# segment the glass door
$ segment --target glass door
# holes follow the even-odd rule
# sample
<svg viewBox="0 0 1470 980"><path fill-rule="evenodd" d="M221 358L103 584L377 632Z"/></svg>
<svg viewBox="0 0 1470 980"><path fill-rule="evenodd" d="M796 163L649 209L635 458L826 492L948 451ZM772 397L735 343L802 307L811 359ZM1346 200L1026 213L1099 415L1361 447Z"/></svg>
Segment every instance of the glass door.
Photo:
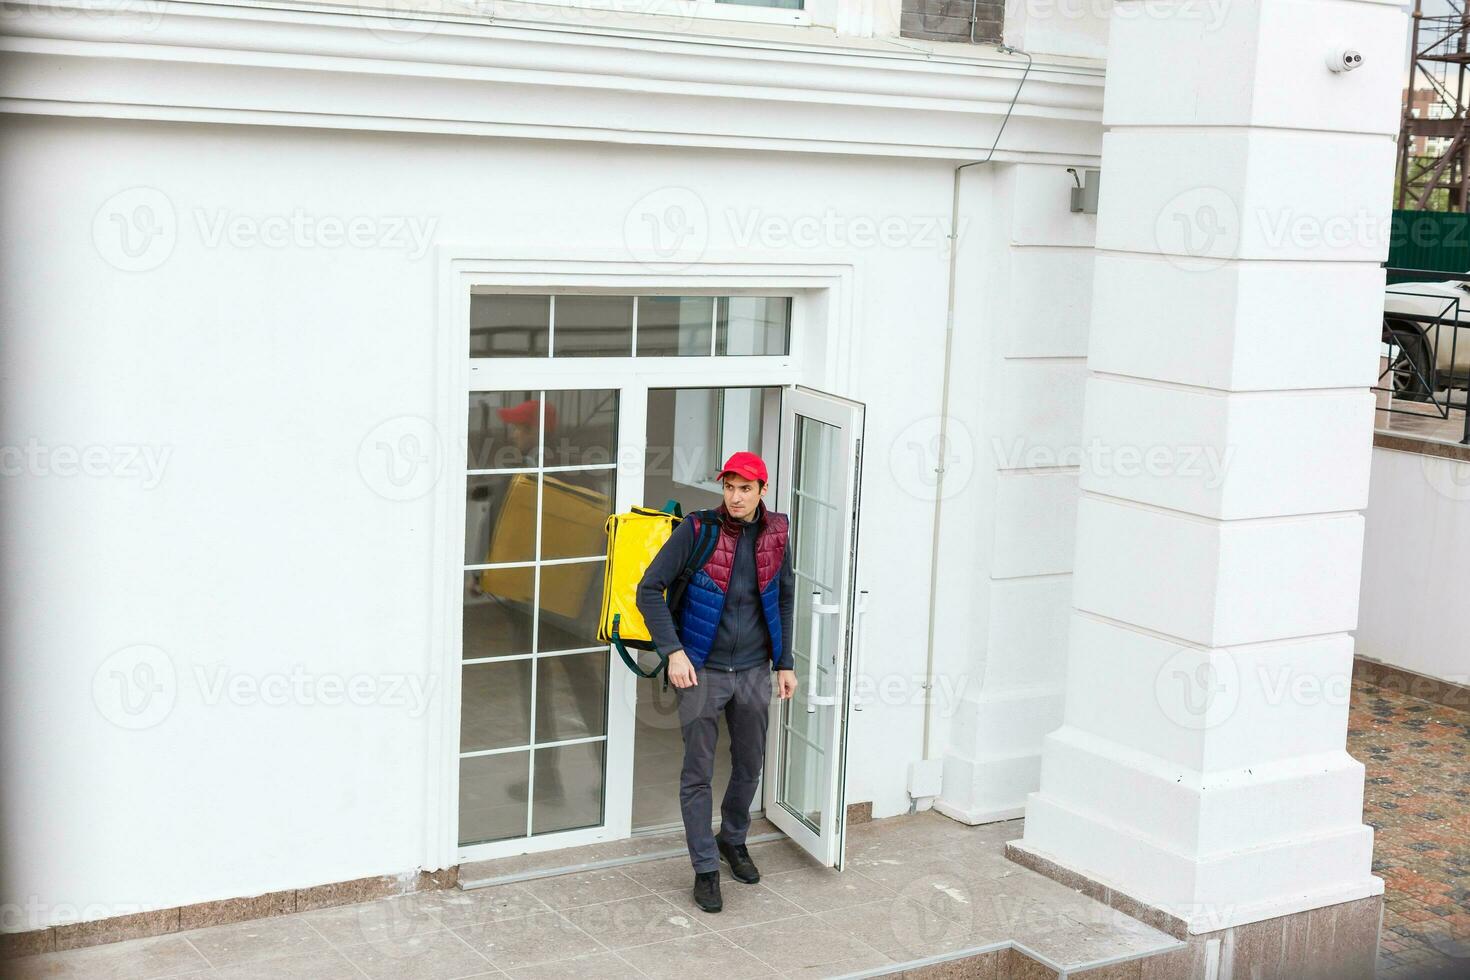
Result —
<svg viewBox="0 0 1470 980"><path fill-rule="evenodd" d="M614 503L619 397L618 389L471 391L465 505L458 844L462 847L594 828L604 823L608 726L609 649L596 638L606 555L604 525Z"/></svg>
<svg viewBox="0 0 1470 980"><path fill-rule="evenodd" d="M863 418L862 404L795 385L782 391L778 511L789 514L791 557L797 583L793 635L790 640L798 682L797 694L772 711L766 771L766 817L824 865L841 868L845 811L845 731L849 701L848 663L852 637Z"/></svg>

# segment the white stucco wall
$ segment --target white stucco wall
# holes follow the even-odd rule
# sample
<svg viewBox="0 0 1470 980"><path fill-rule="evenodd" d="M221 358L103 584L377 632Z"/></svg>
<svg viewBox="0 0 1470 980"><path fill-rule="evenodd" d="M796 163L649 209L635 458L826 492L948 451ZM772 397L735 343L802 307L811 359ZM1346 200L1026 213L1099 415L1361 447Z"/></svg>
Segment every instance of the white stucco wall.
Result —
<svg viewBox="0 0 1470 980"><path fill-rule="evenodd" d="M892 248L822 243L855 266L853 374L825 384L868 405L859 586L871 591L866 671L903 680L853 716L848 799L873 801L878 816L907 809L906 765L919 755L930 508L914 458L895 443L936 417L945 301L942 235L951 184L948 164L425 136L367 135L270 128L21 117L5 129L0 204L11 230L4 243L4 445L105 452L111 475L65 475L64 454L5 484L5 772L27 792L5 800L7 901L36 896L43 908L98 905L106 915L411 869L424 863L426 770L441 745L427 728L414 683L435 697L441 669L429 657L432 494L406 503L385 498L359 468L359 444L384 420L434 414L434 256L394 247L208 243L215 221L303 213L309 218L419 219L441 241L491 241L499 248L618 248L629 206L661 185L692 188L711 209L711 250L735 250L743 216L864 215L905 217L915 237ZM178 237L166 262L143 272L116 268L93 239L94 218L115 193L153 187L174 211ZM100 709L93 687L140 669L127 649L155 646L176 673L175 703L161 719ZM365 678L388 704L326 706L295 695L217 694L209 685L292 676ZM156 473L120 463L134 445L160 463ZM972 406L978 378L961 369L956 387ZM747 249L809 262L809 248ZM970 636L945 630L939 644L970 644Z"/></svg>
<svg viewBox="0 0 1470 980"><path fill-rule="evenodd" d="M436 417L444 394L435 355L444 289L433 244L468 243L498 256L628 254L627 217L652 193L692 194L710 217L706 255L850 269L835 343L852 356L803 365L803 382L867 403L858 587L870 591L861 710L849 730L847 796L883 817L909 809L908 765L923 756L923 680L947 265L944 246L954 162L985 156L1021 73L1019 56L897 55L885 45L830 50L748 37L695 44L632 24L462 25L167 3L147 22L31 12L8 25L19 41L2 88L13 110L0 133L0 325L0 438L8 478L0 481L1 765L17 791L3 798L6 931L440 866L448 817L433 802L446 751L435 723L446 668L433 657L435 489L406 501L364 459L391 419ZM975 228L974 268L962 269L952 413L973 435L1075 427L1073 396L1027 379L1046 358L1076 359L1081 337L1050 346L1051 329L1024 331L1058 273L1008 255L1058 243L1024 230L1080 220L1066 211L1066 167L1097 164L1100 79L1095 66L1037 61L992 169L967 189L962 228ZM1041 522L1029 493L996 500L1000 464L979 458L969 504L997 510L946 540L937 668L999 685L1026 685L1059 663L1044 631L1018 639L996 600L973 604L996 578L1065 577L1070 518ZM953 715L937 719L930 753L942 756ZM773 98L778 73L801 98Z"/></svg>
<svg viewBox="0 0 1470 980"><path fill-rule="evenodd" d="M1470 463L1381 448L1374 449L1365 533L1362 589L1356 643L1357 654L1455 683L1470 684L1470 604L1466 598L1470 585Z"/></svg>
<svg viewBox="0 0 1470 980"><path fill-rule="evenodd" d="M1091 296L1095 216L1069 210L1073 178L1063 166L1017 165L968 175L966 189L984 208L962 246L957 309L957 359L979 382L963 388L954 413L968 424L957 432L954 467L966 482L945 499L942 559L950 571L940 586L941 624L965 642L945 645L939 656L939 674L954 679L943 701L944 787L935 807L950 816L973 824L1018 816L1038 782L1042 738L1060 724L1070 603L1088 315Z"/></svg>

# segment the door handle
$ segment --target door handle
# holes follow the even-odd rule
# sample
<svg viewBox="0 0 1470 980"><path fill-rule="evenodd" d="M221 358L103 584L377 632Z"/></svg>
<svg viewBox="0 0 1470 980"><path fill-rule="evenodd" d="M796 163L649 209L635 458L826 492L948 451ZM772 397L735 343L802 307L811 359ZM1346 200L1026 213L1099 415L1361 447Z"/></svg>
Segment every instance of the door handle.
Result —
<svg viewBox="0 0 1470 980"><path fill-rule="evenodd" d="M861 678L863 652L865 616L867 605L868 590L861 590L854 612L854 630L855 634L853 662L851 668L851 677L855 680ZM854 711L861 711L863 702L857 695L855 690L852 698Z"/></svg>
<svg viewBox="0 0 1470 980"><path fill-rule="evenodd" d="M821 616L836 613L841 608L836 604L822 604L820 590L813 590L811 594L812 598L812 609L810 633L808 691L806 698L806 713L815 713L817 706L830 706L836 703L835 695L821 695L817 693L818 663L820 656Z"/></svg>

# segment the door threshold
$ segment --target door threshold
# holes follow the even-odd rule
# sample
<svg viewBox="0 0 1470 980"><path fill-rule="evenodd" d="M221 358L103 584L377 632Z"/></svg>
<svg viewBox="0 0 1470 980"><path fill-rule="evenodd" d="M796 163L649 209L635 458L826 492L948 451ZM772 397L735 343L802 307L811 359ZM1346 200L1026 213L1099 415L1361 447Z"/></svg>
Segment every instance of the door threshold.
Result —
<svg viewBox="0 0 1470 980"><path fill-rule="evenodd" d="M647 833L620 840L463 864L459 868L458 889L470 890L498 885L622 866L688 855L683 833L680 829L675 831ZM764 819L753 820L747 836L747 844L753 844L785 839L786 835Z"/></svg>

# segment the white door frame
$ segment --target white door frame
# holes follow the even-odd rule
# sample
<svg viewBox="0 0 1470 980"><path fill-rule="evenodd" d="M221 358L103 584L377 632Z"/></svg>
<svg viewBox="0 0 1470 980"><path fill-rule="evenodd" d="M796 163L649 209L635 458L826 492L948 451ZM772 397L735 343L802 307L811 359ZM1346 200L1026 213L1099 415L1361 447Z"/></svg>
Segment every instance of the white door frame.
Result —
<svg viewBox="0 0 1470 980"><path fill-rule="evenodd" d="M613 388L620 390L618 461L645 459L647 389L655 387L760 387L806 383L832 390L837 364L847 365L852 352L845 341L852 268L846 265L761 263L746 261L706 262L666 272L615 259L522 258L513 260L469 257L490 251L440 244L436 410L430 424L439 437L439 477L434 486L433 602L430 644L431 672L443 680L425 718L429 727L425 813L426 869L621 838L631 836L631 782L636 676L613 663L610 675L604 826L464 847L458 845L458 772L462 654L461 581L454 564L464 551L464 446L468 443L466 402L469 390ZM776 357L542 358L468 358L470 294L476 286L495 292L610 291L675 294L787 294L793 297L790 354ZM620 512L640 504L641 482L620 478L616 482L615 509Z"/></svg>

